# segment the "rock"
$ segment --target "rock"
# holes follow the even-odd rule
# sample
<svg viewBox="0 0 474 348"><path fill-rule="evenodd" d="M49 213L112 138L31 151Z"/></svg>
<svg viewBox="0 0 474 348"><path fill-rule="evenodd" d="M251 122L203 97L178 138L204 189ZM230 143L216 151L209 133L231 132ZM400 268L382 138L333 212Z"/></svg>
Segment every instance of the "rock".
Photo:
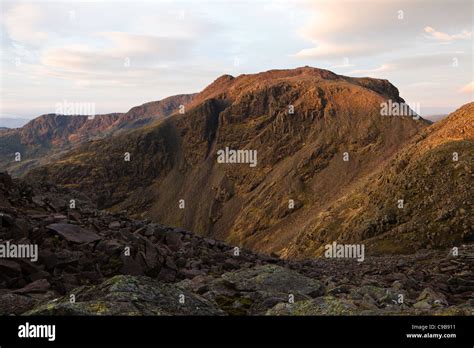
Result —
<svg viewBox="0 0 474 348"><path fill-rule="evenodd" d="M142 265L138 262L131 256L127 256L122 253L120 256L120 259L122 263L122 266L120 270L120 273L128 275L143 275L145 274L143 265Z"/></svg>
<svg viewBox="0 0 474 348"><path fill-rule="evenodd" d="M31 281L35 281L41 279L46 279L50 277L51 277L50 273L49 273L45 271L39 271L39 272L31 274L29 278L30 278Z"/></svg>
<svg viewBox="0 0 474 348"><path fill-rule="evenodd" d="M51 224L47 226L48 229L53 230L69 242L76 243L89 243L97 241L101 239L101 237L95 233L78 226L70 224L64 223L58 223L56 224Z"/></svg>
<svg viewBox="0 0 474 348"><path fill-rule="evenodd" d="M120 274L96 286L81 287L70 292L76 296L76 303L69 303L70 294L61 298L36 307L29 311L24 315L175 315L179 316L192 315L225 315L215 304L175 284L167 284L145 277L124 276ZM179 302L184 299L184 303Z"/></svg>
<svg viewBox="0 0 474 348"><path fill-rule="evenodd" d="M19 264L22 271L23 272L28 275L37 273L41 271L42 270L40 266L36 263L38 262L31 262L30 260L24 259L16 259L15 262Z"/></svg>
<svg viewBox="0 0 474 348"><path fill-rule="evenodd" d="M162 281L165 282L171 282L175 281L177 273L175 272L177 271L165 267L161 269L158 275L157 279Z"/></svg>
<svg viewBox="0 0 474 348"><path fill-rule="evenodd" d="M390 304L396 303L398 299L398 293L392 289L388 288L382 288L377 286L369 285L365 285L351 291L350 297L355 300L360 300L366 303L371 307L372 303L379 305ZM373 302L370 300L372 298Z"/></svg>
<svg viewBox="0 0 474 348"><path fill-rule="evenodd" d="M120 229L121 225L120 221L115 221L111 222L108 226L110 229Z"/></svg>
<svg viewBox="0 0 474 348"><path fill-rule="evenodd" d="M397 280L393 282L391 286L395 291L398 291L402 289L403 287L403 283L402 285L401 281Z"/></svg>
<svg viewBox="0 0 474 348"><path fill-rule="evenodd" d="M430 307L432 306L436 306L440 307L447 306L448 304L446 297L441 293L437 292L430 288L425 288L418 297L417 299L418 303L426 303L430 305Z"/></svg>
<svg viewBox="0 0 474 348"><path fill-rule="evenodd" d="M63 220L67 220L67 216L66 216L62 214L56 214L53 216L54 220L59 221Z"/></svg>
<svg viewBox="0 0 474 348"><path fill-rule="evenodd" d="M189 269L183 269L185 270L180 270L180 272L179 272L183 277L188 279L192 279L198 276L205 275L205 272L204 272L200 270L193 269L187 270Z"/></svg>
<svg viewBox="0 0 474 348"><path fill-rule="evenodd" d="M427 300L423 300L418 302L413 305L414 308L423 310L427 310L431 309L432 306L431 305Z"/></svg>
<svg viewBox="0 0 474 348"><path fill-rule="evenodd" d="M35 281L20 289L13 291L13 293L20 294L39 293L43 293L49 290L50 286L49 282L45 279L40 279Z"/></svg>
<svg viewBox="0 0 474 348"><path fill-rule="evenodd" d="M165 242L172 251L178 251L180 248L182 244L182 239L181 241L182 235L183 234L176 232L167 232L165 236Z"/></svg>
<svg viewBox="0 0 474 348"><path fill-rule="evenodd" d="M228 271L240 268L240 265L238 261L234 258L228 258L224 261L223 268L223 269Z"/></svg>
<svg viewBox="0 0 474 348"><path fill-rule="evenodd" d="M19 264L13 261L8 260L4 259L0 259L0 276L4 274L7 275L17 275L21 273L21 268Z"/></svg>
<svg viewBox="0 0 474 348"><path fill-rule="evenodd" d="M272 293L278 292L287 294L294 293L299 293L313 297L321 296L324 292L324 287L321 282L304 276L294 271L275 265L265 265L223 274L222 278L233 285L237 290L244 291L266 291Z"/></svg>
<svg viewBox="0 0 474 348"><path fill-rule="evenodd" d="M314 315L354 315L361 311L351 301L330 296L325 296L309 300L296 302L295 304L283 303L278 304L274 307L266 312L266 315L295 315L299 316Z"/></svg>
<svg viewBox="0 0 474 348"><path fill-rule="evenodd" d="M1 212L0 213L0 226L3 227L10 227L14 225L15 221L15 220L11 215Z"/></svg>
<svg viewBox="0 0 474 348"><path fill-rule="evenodd" d="M230 315L259 315L263 314L279 302L288 302L291 297L296 301L307 300L313 297L317 297L324 293L324 288L321 282L304 276L292 270L279 266L271 264L267 264L225 273L213 280L208 280L205 286L200 286L203 296L217 303L219 307Z"/></svg>
<svg viewBox="0 0 474 348"><path fill-rule="evenodd" d="M329 290L328 289L328 294L333 295L335 295L343 293L348 293L350 292L352 287L346 284L341 284L343 285L336 286Z"/></svg>
<svg viewBox="0 0 474 348"><path fill-rule="evenodd" d="M39 302L36 299L18 294L12 293L8 293L4 294L0 294L0 315L5 316L16 315L20 315L25 312L29 310Z"/></svg>

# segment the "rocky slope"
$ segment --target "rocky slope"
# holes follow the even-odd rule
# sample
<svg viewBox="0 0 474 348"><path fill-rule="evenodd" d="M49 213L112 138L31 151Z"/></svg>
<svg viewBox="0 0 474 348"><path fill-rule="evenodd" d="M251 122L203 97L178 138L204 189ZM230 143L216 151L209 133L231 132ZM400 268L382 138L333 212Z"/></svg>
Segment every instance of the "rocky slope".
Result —
<svg viewBox="0 0 474 348"><path fill-rule="evenodd" d="M111 214L99 211L82 195L73 191L39 183L32 184L0 174L0 246L8 242L16 245L35 244L39 245L39 257L36 263L23 258L0 259L0 315L289 315L342 315L419 314L472 315L474 249L472 245L460 246L459 255L455 256L449 251L424 251L408 256L367 257L364 262L344 259L317 259L301 261L288 261L236 249L221 242L196 236L191 233L146 221L132 220L121 214ZM75 209L68 209L71 199L76 199ZM127 247L131 248L129 257L125 251Z"/></svg>
<svg viewBox="0 0 474 348"><path fill-rule="evenodd" d="M386 80L340 76L326 70L305 67L291 70L274 70L258 74L220 77L200 93L188 104L184 115L176 114L158 124L112 138L83 145L51 164L31 171L29 177L35 180L50 180L64 187L74 188L91 195L100 207L116 211L126 210L135 217L148 219L191 230L199 234L267 253L283 253L300 232L306 230L308 222L335 201L349 192L363 179L399 151L415 135L429 123L409 117L381 117L381 102L402 102L397 89ZM227 148L238 150L257 150L257 167L246 164L217 163L217 151ZM130 162L124 161L125 153L130 154Z"/></svg>
<svg viewBox="0 0 474 348"><path fill-rule="evenodd" d="M194 94L171 96L159 101L150 102L133 108L126 113L117 113L97 115L92 118L85 116L71 116L51 114L43 115L36 118L20 128L1 130L0 135L0 170L7 170L14 175L19 175L36 166L47 163L75 146L85 142L99 139L131 129L140 127L162 119L176 111L180 105L185 105L193 99ZM21 155L21 161L15 161L15 155L18 151Z"/></svg>
<svg viewBox="0 0 474 348"><path fill-rule="evenodd" d="M369 253L412 253L419 249L455 246L474 241L473 189L472 184L474 176L473 164L474 150L474 102L462 107L443 120L423 130L387 164L364 181L355 189L328 207L308 222L307 226L293 244L286 249L285 257L309 257L322 254L326 244L336 240L341 243L364 243ZM399 207L399 199L403 200L403 207Z"/></svg>

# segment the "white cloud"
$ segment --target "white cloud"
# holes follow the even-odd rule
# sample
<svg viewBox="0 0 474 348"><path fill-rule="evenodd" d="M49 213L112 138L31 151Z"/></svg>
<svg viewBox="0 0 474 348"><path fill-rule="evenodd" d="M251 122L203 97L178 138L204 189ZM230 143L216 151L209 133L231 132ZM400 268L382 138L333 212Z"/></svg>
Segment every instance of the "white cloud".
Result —
<svg viewBox="0 0 474 348"><path fill-rule="evenodd" d="M471 41L462 38L472 24L471 0L332 0L280 1L276 0L224 2L211 0L170 2L166 1L127 1L118 6L116 0L92 1L43 1L39 4L2 0L1 24L5 34L2 41L3 85L10 94L2 94L3 102L22 107L29 116L45 100L55 101L59 96L101 100L110 104L110 111L122 109L114 103L130 106L172 94L198 91L222 73L236 74L307 65L332 69L339 73L389 78L402 92L408 85L411 99L441 102L456 106L470 96L458 91L472 71ZM419 81L433 81L437 86L414 86ZM23 102L25 94L31 96L27 105ZM240 59L240 66L234 66L235 57ZM403 11L404 19L398 19L399 11ZM21 66L14 64L17 58L21 58ZM452 67L454 59L459 63L456 69ZM436 40L435 36L446 38L450 40ZM129 68L124 65L128 57L130 61ZM70 18L70 10L74 11L74 19Z"/></svg>
<svg viewBox="0 0 474 348"><path fill-rule="evenodd" d="M414 71L421 72L422 70L435 68L440 69L444 69L444 71L454 71L449 69L456 69L453 65L454 61L459 62L469 61L469 59L472 59L470 55L463 52L448 52L444 53L428 54L411 56L394 59L375 68L367 69L358 69L350 71L349 74L360 76L360 75L378 77L384 76L385 73L390 72L403 72Z"/></svg>
<svg viewBox="0 0 474 348"><path fill-rule="evenodd" d="M32 4L23 3L15 6L6 11L6 13L2 16L7 35L13 40L29 45L38 46L48 39L48 34L40 29L45 19L44 12L39 7Z"/></svg>
<svg viewBox="0 0 474 348"><path fill-rule="evenodd" d="M467 40L471 38L471 32L467 30L464 30L457 34L450 35L446 33L438 31L437 31L433 28L427 25L424 29L425 32L429 34L427 37L433 39L440 41L447 42L449 42L462 39Z"/></svg>
<svg viewBox="0 0 474 348"><path fill-rule="evenodd" d="M398 52L410 48L414 50L420 48L417 39L424 27L428 35L439 41L447 42L471 38L471 32L462 29L472 25L472 6L469 0L454 0L450 2L439 0L428 1L424 0L400 1L382 0L378 1L362 0L354 1L348 0L340 1L313 0L302 3L308 14L308 18L300 28L298 32L302 38L312 43L312 47L302 49L296 53L297 58L306 58L341 59L343 55L351 58L360 57L371 57L389 52ZM459 33L451 35L434 30L437 27L448 28Z"/></svg>
<svg viewBox="0 0 474 348"><path fill-rule="evenodd" d="M139 35L123 32L102 32L97 35L103 37L111 42L112 46L108 49L107 53L116 57L131 57L129 56L140 57L152 56L156 59L178 59L183 56L183 53L187 53L189 47L194 43L190 40L185 38L178 38L162 37L147 35Z"/></svg>
<svg viewBox="0 0 474 348"><path fill-rule="evenodd" d="M360 69L351 71L349 74L359 76L367 76L371 77L374 76L378 76L379 73L394 70L394 66L390 64L384 64L376 68L370 69Z"/></svg>
<svg viewBox="0 0 474 348"><path fill-rule="evenodd" d="M295 57L302 58L312 58L329 59L333 59L347 57L354 57L366 55L370 53L375 54L381 50L376 46L372 46L364 44L331 44L321 42L318 46L313 48L303 49L296 53Z"/></svg>
<svg viewBox="0 0 474 348"><path fill-rule="evenodd" d="M474 92L474 81L472 81L464 86L459 90L463 93L468 93L472 95Z"/></svg>
<svg viewBox="0 0 474 348"><path fill-rule="evenodd" d="M183 38L177 39L131 34L123 32L103 32L95 35L104 40L100 47L93 47L89 45L80 44L70 45L45 49L41 56L40 64L29 66L30 76L52 77L67 80L72 80L75 85L80 87L97 86L121 86L126 87L146 85L154 81L153 75L166 73L171 74L172 69L189 56L192 43Z"/></svg>

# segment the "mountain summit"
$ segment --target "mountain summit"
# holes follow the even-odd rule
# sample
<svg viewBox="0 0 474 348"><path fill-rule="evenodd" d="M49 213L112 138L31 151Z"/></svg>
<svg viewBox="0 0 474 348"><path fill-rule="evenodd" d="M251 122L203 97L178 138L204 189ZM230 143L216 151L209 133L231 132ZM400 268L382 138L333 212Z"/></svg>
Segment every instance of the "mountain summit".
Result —
<svg viewBox="0 0 474 348"><path fill-rule="evenodd" d="M81 145L49 165L32 170L29 175L36 179L47 179L61 185L79 189L92 195L101 207L116 211L126 210L132 215L192 230L202 235L210 236L269 253L286 251L296 237L306 233L309 222L338 199L351 192L363 179L390 159L415 135L430 124L426 121L407 116L381 116L381 106L385 103L404 103L397 89L386 80L341 76L326 70L305 67L289 70L273 70L257 74L220 77L198 94L182 109L155 125ZM247 163L217 163L217 152L227 148L247 154L256 150L258 163L254 168Z"/></svg>

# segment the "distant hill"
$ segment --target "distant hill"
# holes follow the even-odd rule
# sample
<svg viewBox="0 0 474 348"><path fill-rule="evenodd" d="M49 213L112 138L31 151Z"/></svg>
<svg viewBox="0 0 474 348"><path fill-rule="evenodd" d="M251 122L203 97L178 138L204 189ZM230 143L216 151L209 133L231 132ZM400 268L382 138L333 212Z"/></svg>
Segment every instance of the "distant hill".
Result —
<svg viewBox="0 0 474 348"><path fill-rule="evenodd" d="M434 115L428 115L423 117L433 122L437 122L448 116L448 114L438 114Z"/></svg>
<svg viewBox="0 0 474 348"><path fill-rule="evenodd" d="M97 115L91 119L87 116L72 116L49 114L40 116L30 121L21 128L4 130L0 134L0 170L7 170L14 175L20 175L30 168L47 163L50 159L58 156L64 152L84 142L100 139L128 129L132 129L143 126L166 117L178 109L179 105L188 103L192 99L193 94L168 97L162 100L148 103L132 108L128 113L116 113ZM15 162L15 155L18 151L21 155L21 162Z"/></svg>

